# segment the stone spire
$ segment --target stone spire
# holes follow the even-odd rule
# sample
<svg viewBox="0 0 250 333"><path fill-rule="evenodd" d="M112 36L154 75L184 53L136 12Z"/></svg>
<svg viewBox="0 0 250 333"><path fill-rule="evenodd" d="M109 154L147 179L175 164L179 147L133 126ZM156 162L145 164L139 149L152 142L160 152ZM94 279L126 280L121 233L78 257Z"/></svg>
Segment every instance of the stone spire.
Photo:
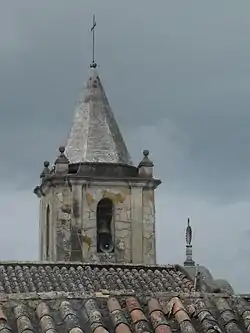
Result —
<svg viewBox="0 0 250 333"><path fill-rule="evenodd" d="M144 157L137 167L133 164L110 106L98 74L94 51L94 35L96 23L94 16L91 30L93 35L93 57L86 86L76 106L73 122L66 145L59 148L59 155L51 169L45 160L41 178L40 185L35 187L34 192L40 199L40 260L59 261L114 262L152 265L156 263L155 220L155 200L154 191L162 181L153 178L153 163L149 158L147 149L143 153Z"/></svg>
<svg viewBox="0 0 250 333"><path fill-rule="evenodd" d="M85 90L82 95L80 100L78 100L75 111L75 115L65 150L65 154L71 163L80 163L84 162L97 163L110 163L132 165L132 161L110 106L96 68L91 66L90 70L90 74L86 84Z"/></svg>
<svg viewBox="0 0 250 333"><path fill-rule="evenodd" d="M192 254L192 228L190 224L190 220L189 217L187 221L186 234L186 259L184 263L184 266L195 266L195 262L193 261Z"/></svg>

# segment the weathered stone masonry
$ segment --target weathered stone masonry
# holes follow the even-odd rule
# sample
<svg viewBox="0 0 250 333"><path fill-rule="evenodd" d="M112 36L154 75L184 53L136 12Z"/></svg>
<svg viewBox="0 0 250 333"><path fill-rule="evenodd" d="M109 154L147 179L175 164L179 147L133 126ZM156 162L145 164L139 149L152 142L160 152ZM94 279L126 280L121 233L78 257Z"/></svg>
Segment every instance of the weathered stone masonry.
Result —
<svg viewBox="0 0 250 333"><path fill-rule="evenodd" d="M96 217L96 211L98 202L103 198L107 198L111 199L114 205L114 211L112 225L112 230L115 249L114 254L110 254L107 259L116 262L155 263L155 244L154 240L155 234L154 226L155 220L153 189L142 188L144 184L134 184L132 187L125 182L117 184L107 183L78 184L73 182L71 189L67 184L48 187L46 195L42 198L41 205L41 243L43 255L41 259L65 261L72 260L72 252L76 251L76 245L72 244L72 233L74 229L78 234L78 239L81 252L79 259L86 261L104 261L106 256L102 254L97 254L96 247L96 236L97 232ZM46 248L46 241L47 227L51 228L49 232L50 237L49 242L49 258L45 258ZM49 204L51 214L50 218L51 224L47 226L46 215L46 210Z"/></svg>
<svg viewBox="0 0 250 333"><path fill-rule="evenodd" d="M155 235L155 214L154 191L161 181L153 179L153 164L148 157L149 153L146 149L143 153L144 157L137 167L133 166L131 159L109 104L98 74L94 69L88 79L85 93L77 103L75 116L66 148L60 146L58 156L53 167L49 169L49 163L45 161L40 186L36 186L35 193L41 198L40 213L40 254L41 260L100 262L122 262L140 264L156 264ZM104 211L102 216L97 217L97 205L105 198L111 203L111 215ZM100 249L100 238L108 248Z"/></svg>

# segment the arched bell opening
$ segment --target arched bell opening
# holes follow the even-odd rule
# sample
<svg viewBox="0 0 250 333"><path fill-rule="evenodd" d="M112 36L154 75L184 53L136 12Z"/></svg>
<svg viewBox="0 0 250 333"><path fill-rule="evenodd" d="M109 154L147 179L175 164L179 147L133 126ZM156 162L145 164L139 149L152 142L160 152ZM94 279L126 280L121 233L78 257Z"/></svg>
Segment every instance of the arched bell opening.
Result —
<svg viewBox="0 0 250 333"><path fill-rule="evenodd" d="M99 201L99 202L97 206L96 216L97 224L97 252L102 253L110 253L114 252L114 245L112 231L113 214L114 210L113 201L108 198L104 198Z"/></svg>

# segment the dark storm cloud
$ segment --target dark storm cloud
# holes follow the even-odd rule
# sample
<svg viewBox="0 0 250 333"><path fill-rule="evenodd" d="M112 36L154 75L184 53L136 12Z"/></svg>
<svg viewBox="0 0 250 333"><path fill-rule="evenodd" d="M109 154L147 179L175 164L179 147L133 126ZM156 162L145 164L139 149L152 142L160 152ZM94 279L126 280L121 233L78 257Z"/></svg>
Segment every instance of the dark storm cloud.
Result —
<svg viewBox="0 0 250 333"><path fill-rule="evenodd" d="M156 125L162 122L173 124L177 134L183 142L179 143L186 151L186 157L182 164L175 167L176 176L191 189L213 195L215 185L220 182L231 192L236 191L237 184L245 192L244 184L250 165L248 150L250 117L248 110L250 99L248 92L250 84L250 49L248 41L249 22L246 15L248 4L243 7L236 6L230 1L217 3L213 2L199 3L190 1L188 5L181 3L159 2L158 7L146 1L142 9L139 2L135 5L106 1L104 5L94 1L92 7L79 1L72 3L64 1L44 2L39 4L31 1L13 2L4 6L2 11L1 36L3 54L0 89L1 112L1 142L12 139L8 146L1 144L3 158L8 164L11 157L17 162L11 166L17 172L18 164L33 174L38 167L38 161L48 157L54 158L57 146L64 140L72 117L74 102L86 76L86 71L91 55L91 37L89 33L92 11L96 12L98 25L97 36L97 57L101 67L100 71L114 110L125 134L140 126ZM164 160L162 150L156 150L161 144L152 145L161 166ZM162 140L172 146L174 138L169 138L163 127ZM138 153L136 145L132 154L136 157ZM215 191L223 192L223 185ZM165 168L158 166L161 173ZM18 144L13 138L18 137Z"/></svg>
<svg viewBox="0 0 250 333"><path fill-rule="evenodd" d="M169 262L170 256L175 262L183 259L183 232L186 216L192 214L199 235L196 246L203 257L197 259L207 264L216 274L224 276L220 267L227 266L227 275L241 289L250 285L229 268L228 257L238 260L240 270L245 272L245 264L249 257L249 248L240 246L248 231L248 217L249 205L244 203L250 199L249 169L250 115L250 68L249 19L250 3L246 2L241 6L233 0L215 1L157 1L157 5L152 1L90 1L45 0L38 2L32 0L12 1L1 3L0 20L0 140L1 162L0 167L2 183L8 182L10 192L1 203L12 231L17 214L9 215L7 207L13 200L17 202L18 214L25 221L21 224L24 235L18 244L26 241L25 230L37 226L35 201L27 194L38 181L43 161L48 158L52 163L56 157L58 147L65 141L73 115L74 103L86 79L88 66L91 59L91 37L89 31L94 11L97 19L97 38L96 53L102 79L115 114L136 163L140 161L142 149L149 148L156 166L155 173L165 182L157 192L158 226L159 234L158 251L161 262ZM224 240L223 250L219 256L210 246L211 239L204 239L213 228L217 246ZM166 238L169 247L178 245L175 255L166 256ZM233 247L231 239L235 234L235 220L239 221L239 215L241 224ZM25 214L32 201L32 208L30 220ZM11 192L15 188L20 190L21 200L17 193ZM32 252L28 249L22 252L28 255ZM18 253L9 251L16 258ZM229 233L226 240L225 229ZM6 171L12 178L6 177ZM0 253L4 252L3 244Z"/></svg>

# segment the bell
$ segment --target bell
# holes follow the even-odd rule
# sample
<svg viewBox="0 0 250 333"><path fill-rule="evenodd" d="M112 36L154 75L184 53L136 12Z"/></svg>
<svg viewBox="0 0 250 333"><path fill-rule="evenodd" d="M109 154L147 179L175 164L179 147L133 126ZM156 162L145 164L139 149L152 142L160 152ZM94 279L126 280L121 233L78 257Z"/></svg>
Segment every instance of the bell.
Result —
<svg viewBox="0 0 250 333"><path fill-rule="evenodd" d="M98 233L99 235L106 234L110 234L110 229L109 225L106 220L102 220L101 222L100 220L100 225L98 229Z"/></svg>
<svg viewBox="0 0 250 333"><path fill-rule="evenodd" d="M114 246L110 229L109 224L106 220L102 220L101 222L100 220L100 226L98 229L99 249L100 247L101 252L105 252L108 253L113 251L114 247Z"/></svg>
<svg viewBox="0 0 250 333"><path fill-rule="evenodd" d="M109 234L101 234L99 240L99 247L102 253L103 252L108 253L113 252L114 246L111 235Z"/></svg>

